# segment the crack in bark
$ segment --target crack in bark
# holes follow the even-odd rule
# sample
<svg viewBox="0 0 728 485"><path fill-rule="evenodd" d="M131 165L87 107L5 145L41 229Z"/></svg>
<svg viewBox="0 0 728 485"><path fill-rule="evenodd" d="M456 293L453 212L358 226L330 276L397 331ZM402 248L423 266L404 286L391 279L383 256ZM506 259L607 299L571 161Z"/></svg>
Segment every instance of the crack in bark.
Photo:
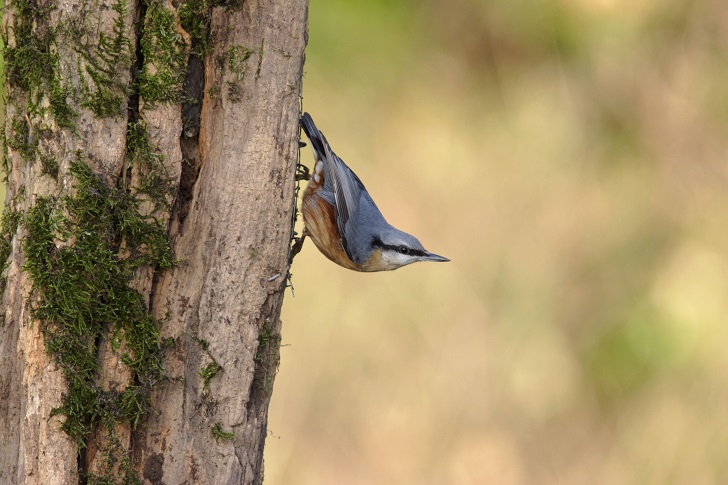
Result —
<svg viewBox="0 0 728 485"><path fill-rule="evenodd" d="M78 451L77 457L78 479L78 485L87 485L88 479L88 473L87 452L87 448L83 448Z"/></svg>
<svg viewBox="0 0 728 485"><path fill-rule="evenodd" d="M254 374L249 395L249 399L246 405L246 422L253 422L260 420L259 434L257 440L258 450L248 450L248 455L256 458L256 463L249 463L254 471L253 485L258 485L262 484L264 473L264 455L263 451L267 434L268 408L274 380L277 373L280 361L281 324L280 319L280 300L285 287L285 283L276 291L270 293L261 307L261 312L258 320L260 329L258 339L258 348L256 353ZM236 447L236 454L239 460L245 459Z"/></svg>
<svg viewBox="0 0 728 485"><path fill-rule="evenodd" d="M140 117L140 98L137 86L137 79L144 63L141 42L143 23L146 12L146 6L144 0L135 0L133 7L136 14L133 20L134 32L134 54L133 61L130 71L130 83L131 89L127 98L127 124L137 122ZM78 450L77 455L78 485L87 485L89 477L90 466L88 446ZM117 186L129 191L131 187L131 177L132 168L123 162L116 182ZM109 335L111 331L108 325L103 325L100 333L95 336L94 343L98 360L100 362L104 335ZM118 251L121 245L121 234L114 245L114 250ZM132 432L129 451L134 450L134 436ZM135 375L134 379L138 385L138 380ZM89 440L94 439L90 436Z"/></svg>
<svg viewBox="0 0 728 485"><path fill-rule="evenodd" d="M138 79L144 65L144 58L142 46L142 38L144 21L147 9L145 0L137 0L133 1L135 16L133 20L134 32L134 61L131 68L131 74L130 83L131 89L127 101L127 126L140 120L140 96L138 88ZM138 454L134 452L139 448L139 441L138 432L132 427L129 436L129 442L128 455L130 460L138 466L136 459ZM130 190L132 175L132 167L122 164L122 176L119 182L126 183L126 189ZM156 285L158 271L154 271L152 289L148 298L149 306L149 312L151 315L151 307L153 299L153 292ZM138 384L138 376L134 375L133 380Z"/></svg>
<svg viewBox="0 0 728 485"><path fill-rule="evenodd" d="M187 72L183 87L183 95L182 114L183 128L180 138L180 144L183 160L178 194L175 207L175 211L179 227L180 234L192 203L194 187L197 181L202 163L199 148L199 138L201 119L201 113L204 100L205 76L205 65L204 58L195 53L197 40L193 38L191 52L188 62Z"/></svg>
<svg viewBox="0 0 728 485"><path fill-rule="evenodd" d="M144 59L141 42L142 38L144 20L147 8L144 0L136 0L134 10L136 14L134 21L134 35L135 39L134 52L134 62L131 69L131 84L132 88L127 101L128 123L136 123L140 117L140 95L137 87L139 74L141 73L144 63Z"/></svg>

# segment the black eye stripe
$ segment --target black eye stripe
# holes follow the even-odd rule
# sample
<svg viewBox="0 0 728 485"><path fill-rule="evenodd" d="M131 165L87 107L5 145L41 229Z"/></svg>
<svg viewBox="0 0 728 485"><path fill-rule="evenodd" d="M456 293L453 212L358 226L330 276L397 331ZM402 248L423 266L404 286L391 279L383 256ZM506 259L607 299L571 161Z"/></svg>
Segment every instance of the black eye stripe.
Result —
<svg viewBox="0 0 728 485"><path fill-rule="evenodd" d="M390 245L384 244L378 237L374 237L371 244L373 248L379 248L383 250L388 250L402 254L413 256L424 256L428 253L426 251L408 247L403 245Z"/></svg>

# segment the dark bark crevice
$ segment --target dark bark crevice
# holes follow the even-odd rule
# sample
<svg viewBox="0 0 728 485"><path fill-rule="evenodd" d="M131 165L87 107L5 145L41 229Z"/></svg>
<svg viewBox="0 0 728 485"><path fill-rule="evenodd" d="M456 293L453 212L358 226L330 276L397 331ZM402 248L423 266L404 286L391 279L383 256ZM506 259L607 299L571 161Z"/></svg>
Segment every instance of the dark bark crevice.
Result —
<svg viewBox="0 0 728 485"><path fill-rule="evenodd" d="M141 101L138 87L139 77L142 71L144 64L144 56L142 46L142 38L144 27L144 21L146 14L147 8L145 0L134 0L134 8L135 16L133 20L134 34L134 55L131 69L130 84L130 90L127 101L127 126L137 123L141 117L140 111L141 107ZM135 451L139 442L137 433L132 426L129 438L128 459L138 468L137 455ZM119 183L126 183L126 189L130 191L130 186L132 178L132 169L131 164L123 163L122 170L128 173L122 173ZM139 385L139 380L137 375L133 375L134 385ZM149 312L151 315L151 302L153 301L150 294L149 301ZM155 270L154 279L155 281L157 272Z"/></svg>
<svg viewBox="0 0 728 485"><path fill-rule="evenodd" d="M78 485L87 485L88 481L88 474L87 451L86 447L78 450L77 462L78 472Z"/></svg>
<svg viewBox="0 0 728 485"><path fill-rule="evenodd" d="M134 9L136 16L134 19L134 37L135 41L134 48L134 60L131 70L131 90L127 102L128 123L136 123L140 117L140 97L138 88L137 88L139 76L142 71L144 63L144 58L142 46L142 39L144 20L147 8L145 0L136 0Z"/></svg>
<svg viewBox="0 0 728 485"><path fill-rule="evenodd" d="M199 149L199 138L201 119L201 113L204 100L205 78L205 63L204 58L197 54L198 46L194 45L199 42L193 37L186 76L183 88L183 95L182 114L183 128L180 138L180 143L183 159L179 189L174 212L179 225L179 232L181 233L184 222L189 212L193 197L193 190L198 177L202 162Z"/></svg>

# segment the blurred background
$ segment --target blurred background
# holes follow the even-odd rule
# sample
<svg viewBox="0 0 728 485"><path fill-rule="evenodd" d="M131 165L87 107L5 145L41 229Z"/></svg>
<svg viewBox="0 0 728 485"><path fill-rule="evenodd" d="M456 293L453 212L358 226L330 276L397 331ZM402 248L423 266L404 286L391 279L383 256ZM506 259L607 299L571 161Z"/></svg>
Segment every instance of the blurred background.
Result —
<svg viewBox="0 0 728 485"><path fill-rule="evenodd" d="M379 484L728 484L728 125L728 4L723 0L367 0L312 0L303 103L339 154L364 181L390 223L419 237L427 249L453 259L449 264L417 264L392 273L356 274L329 263L308 240L293 267L295 296L284 301L282 358L272 400L265 464L266 485ZM305 148L301 161L311 164L310 149Z"/></svg>

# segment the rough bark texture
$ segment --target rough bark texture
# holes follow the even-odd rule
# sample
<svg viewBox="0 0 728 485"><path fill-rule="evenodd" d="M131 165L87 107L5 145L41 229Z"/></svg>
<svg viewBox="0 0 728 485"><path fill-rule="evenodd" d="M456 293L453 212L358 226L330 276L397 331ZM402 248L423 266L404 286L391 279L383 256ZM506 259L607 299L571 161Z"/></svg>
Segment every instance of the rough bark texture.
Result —
<svg viewBox="0 0 728 485"><path fill-rule="evenodd" d="M84 0L15 0L8 3L3 19L8 39L8 100L5 132L8 170L6 210L17 218L3 220L0 254L9 254L3 297L5 320L0 329L0 483L58 484L141 479L143 483L261 483L268 404L278 363L281 307L286 278L297 146L299 103L307 14L307 0L156 1ZM79 227L73 208L81 196L104 198L108 188L113 203L109 240L116 259L135 276L127 284L143 301L142 325L154 316L158 330L149 353L158 355L165 369L162 377L139 368L139 361L156 362L130 340L136 330L118 322L100 321L90 335L73 335L96 356L98 369L82 383L96 396L79 422L89 429L72 435L60 428L69 425L69 377L77 371L49 341L51 332L70 318L65 311L45 308L52 300L48 286L37 275L38 253L28 254L37 228L30 220L44 200L54 215ZM177 264L168 270L149 238L135 246L123 215L116 218L117 199L132 203L146 227L165 227ZM82 233L68 233L53 225L52 243L41 257L55 262L66 251L81 260L79 281L94 263L83 261ZM99 185L83 190L78 160L98 176ZM150 193L149 180L155 174L170 183L161 197ZM140 149L134 130L143 127L144 159L137 165ZM159 80L169 67L177 77L161 88ZM130 396L150 406L145 413L128 404ZM37 62L25 63L26 44ZM112 298L113 291L104 288L104 300ZM182 70L173 71L182 54Z"/></svg>
<svg viewBox="0 0 728 485"><path fill-rule="evenodd" d="M290 237L291 198L296 160L299 92L306 17L305 2L245 2L235 11L214 8L210 30L215 42L210 58L227 62L205 62L205 93L199 137L199 172L184 220L174 219L171 232L176 254L184 263L160 276L151 304L159 318L170 312L161 332L177 342L165 361L169 382L155 392L153 408L161 410L137 436L137 449L147 479L177 484L189 479L196 483L260 483L262 476L262 453L272 381L277 367L282 290L287 270L287 248ZM200 370L216 363L221 369L206 385ZM241 67L229 59L238 49L250 55ZM212 438L213 427L235 435Z"/></svg>

